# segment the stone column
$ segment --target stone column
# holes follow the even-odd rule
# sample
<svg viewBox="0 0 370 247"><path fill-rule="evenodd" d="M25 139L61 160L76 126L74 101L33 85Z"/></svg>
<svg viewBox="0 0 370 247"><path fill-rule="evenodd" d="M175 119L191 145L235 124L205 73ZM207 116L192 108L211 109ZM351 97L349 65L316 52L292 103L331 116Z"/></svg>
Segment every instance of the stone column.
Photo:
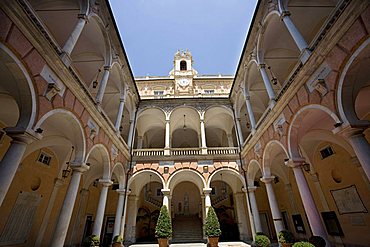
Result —
<svg viewBox="0 0 370 247"><path fill-rule="evenodd" d="M247 110L249 118L251 125L251 132L254 133L256 129L256 123L255 118L253 112L252 106L250 101L250 97L249 95L245 95L246 103Z"/></svg>
<svg viewBox="0 0 370 247"><path fill-rule="evenodd" d="M84 14L79 14L78 17L78 21L74 29L68 38L63 48L63 50L66 54L70 55L72 52L83 30L88 20L88 17Z"/></svg>
<svg viewBox="0 0 370 247"><path fill-rule="evenodd" d="M139 198L138 196L134 195L130 195L129 198L128 203L129 201L128 208L128 213L129 217L127 217L127 227L125 235L125 239L130 243L135 243L136 241L136 222L137 212L138 210L137 205Z"/></svg>
<svg viewBox="0 0 370 247"><path fill-rule="evenodd" d="M211 200L210 195L212 191L212 188L204 188L203 190L205 198L205 204L204 202L205 210L205 218L206 218L208 213L209 207L213 206L211 204Z"/></svg>
<svg viewBox="0 0 370 247"><path fill-rule="evenodd" d="M251 207L251 210L253 214L253 220L256 232L263 232L261 223L259 215L259 212L257 204L255 194L255 190L258 188L254 186L249 186L247 192L248 193Z"/></svg>
<svg viewBox="0 0 370 247"><path fill-rule="evenodd" d="M119 108L118 111L115 123L116 134L119 135L120 135L120 128L123 116L124 106L125 102L125 98L120 98Z"/></svg>
<svg viewBox="0 0 370 247"><path fill-rule="evenodd" d="M166 206L168 210L170 210L169 203L170 189L161 189L161 191L163 194L163 205L165 205Z"/></svg>
<svg viewBox="0 0 370 247"><path fill-rule="evenodd" d="M244 201L244 193L240 192L236 193L234 193L234 197L235 201L237 218L238 222L238 226L240 235L240 239L244 241L247 241L250 234L247 224L246 218L247 214L246 214L243 201Z"/></svg>
<svg viewBox="0 0 370 247"><path fill-rule="evenodd" d="M47 228L52 210L54 206L54 204L60 188L64 183L62 179L58 178L56 178L55 181L52 193L51 193L49 201L41 224L37 238L35 242L35 247L39 247L42 246L43 242L44 235Z"/></svg>
<svg viewBox="0 0 370 247"><path fill-rule="evenodd" d="M248 195L248 190L244 188L242 188L243 193L244 191L246 201L249 218L250 225L251 229L252 239L255 240L256 229L255 226L254 218L254 214L250 206L250 199Z"/></svg>
<svg viewBox="0 0 370 247"><path fill-rule="evenodd" d="M36 138L37 133L25 132L17 133L12 131L10 134L7 130L7 134L12 137L11 143L8 149L0 163L0 206L1 206L7 193L15 175L23 156L25 151L28 144L29 144L40 137Z"/></svg>
<svg viewBox="0 0 370 247"><path fill-rule="evenodd" d="M105 91L109 77L110 71L111 66L104 66L104 70L102 78L100 82L99 88L96 97L96 103L100 106L103 99Z"/></svg>
<svg viewBox="0 0 370 247"><path fill-rule="evenodd" d="M63 247L69 225L73 210L78 190L82 173L88 170L90 167L85 164L81 164L72 162L71 166L72 170L72 175L69 186L67 190L61 210L58 219L50 246L55 247Z"/></svg>
<svg viewBox="0 0 370 247"><path fill-rule="evenodd" d="M81 189L80 194L80 199L77 208L77 215L72 229L70 238L69 243L70 247L71 246L75 243L79 243L81 239L79 239L80 237L79 235L80 225L83 220L83 219L85 216L85 212L88 201L89 191L88 189Z"/></svg>
<svg viewBox="0 0 370 247"><path fill-rule="evenodd" d="M270 100L270 104L269 102L270 107L274 105L275 103L275 93L271 84L270 80L268 76L265 67L267 66L264 64L259 64L259 68L264 84L267 91L268 96Z"/></svg>
<svg viewBox="0 0 370 247"><path fill-rule="evenodd" d="M95 235L100 237L101 233L101 230L104 218L104 215L106 203L109 185L110 187L113 183L112 181L108 180L99 180L99 184L100 182L102 185L102 189L101 189L99 201L97 210L96 214L93 228L92 233L92 235Z"/></svg>
<svg viewBox="0 0 370 247"><path fill-rule="evenodd" d="M124 199L125 201L123 211L123 215L121 221L120 235L125 236L124 234L125 230L126 219L128 203L128 198L131 192L130 190L126 191L125 192L125 199Z"/></svg>
<svg viewBox="0 0 370 247"><path fill-rule="evenodd" d="M130 126L128 138L127 142L129 149L130 149L133 143L132 142L134 131L134 127L135 123L134 120L130 120Z"/></svg>
<svg viewBox="0 0 370 247"><path fill-rule="evenodd" d="M340 133L348 140L354 151L367 177L370 182L370 146L365 137L362 129L356 128L347 127Z"/></svg>
<svg viewBox="0 0 370 247"><path fill-rule="evenodd" d="M274 223L276 233L278 236L278 233L284 229L283 221L281 213L277 203L276 197L273 188L272 183L275 177L273 176L269 177L265 177L261 178L261 181L265 183L268 197L269 202L272 215Z"/></svg>
<svg viewBox="0 0 370 247"><path fill-rule="evenodd" d="M166 155L170 155L170 120L168 119L166 119L165 128L165 147L164 154Z"/></svg>
<svg viewBox="0 0 370 247"><path fill-rule="evenodd" d="M327 236L326 231L321 221L321 218L315 204L313 197L311 193L307 182L304 175L301 167L303 163L300 161L296 161L290 160L285 163L293 169L294 174L296 181L300 194L305 211L310 225L312 230L313 235L321 236L326 240L327 246L331 246Z"/></svg>
<svg viewBox="0 0 370 247"><path fill-rule="evenodd" d="M125 197L125 190L123 189L117 189L116 191L118 194L118 201L116 211L114 227L113 234L113 238L118 235L120 235L121 224L123 209L123 205Z"/></svg>
<svg viewBox="0 0 370 247"><path fill-rule="evenodd" d="M202 154L207 154L206 136L205 129L204 118L201 118L200 121L201 138L201 144Z"/></svg>
<svg viewBox="0 0 370 247"><path fill-rule="evenodd" d="M307 61L310 54L307 43L306 42L301 34L292 21L290 17L290 12L288 11L283 11L280 16L281 18L288 30L298 48L301 52L301 58L300 58L303 64Z"/></svg>
<svg viewBox="0 0 370 247"><path fill-rule="evenodd" d="M241 121L240 118L236 118L236 125L238 136L240 143L240 145L243 145L244 144L244 140L242 131L240 121Z"/></svg>

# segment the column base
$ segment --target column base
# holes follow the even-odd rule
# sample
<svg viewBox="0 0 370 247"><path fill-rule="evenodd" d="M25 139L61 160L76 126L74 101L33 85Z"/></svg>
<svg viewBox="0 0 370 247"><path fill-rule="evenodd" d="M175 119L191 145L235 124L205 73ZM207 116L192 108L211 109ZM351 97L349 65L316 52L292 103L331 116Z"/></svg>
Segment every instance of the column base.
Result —
<svg viewBox="0 0 370 247"><path fill-rule="evenodd" d="M201 154L203 155L207 155L208 153L207 148L202 147L201 150Z"/></svg>

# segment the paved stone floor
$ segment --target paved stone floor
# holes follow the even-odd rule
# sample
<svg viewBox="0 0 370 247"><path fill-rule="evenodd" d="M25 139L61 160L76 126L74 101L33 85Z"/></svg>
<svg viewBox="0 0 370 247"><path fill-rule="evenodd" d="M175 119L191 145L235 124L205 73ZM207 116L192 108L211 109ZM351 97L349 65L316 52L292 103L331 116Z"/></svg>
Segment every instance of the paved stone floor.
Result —
<svg viewBox="0 0 370 247"><path fill-rule="evenodd" d="M219 247L250 247L250 245L243 242L220 242L219 245ZM178 244L171 244L170 247L206 247L207 245L203 243L186 243L180 244L176 243ZM136 247L158 247L158 244L134 244L132 245L129 246Z"/></svg>

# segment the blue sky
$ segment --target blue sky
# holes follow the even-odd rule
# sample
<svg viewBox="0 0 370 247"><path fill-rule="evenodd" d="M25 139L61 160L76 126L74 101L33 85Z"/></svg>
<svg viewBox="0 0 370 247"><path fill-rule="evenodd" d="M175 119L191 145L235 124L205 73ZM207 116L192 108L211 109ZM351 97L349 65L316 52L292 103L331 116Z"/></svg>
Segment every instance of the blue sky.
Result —
<svg viewBox="0 0 370 247"><path fill-rule="evenodd" d="M239 60L257 0L110 0L111 5L132 70L135 76L156 75L167 76L173 65L173 56L178 49L188 49L193 54L194 68L201 74L235 74Z"/></svg>

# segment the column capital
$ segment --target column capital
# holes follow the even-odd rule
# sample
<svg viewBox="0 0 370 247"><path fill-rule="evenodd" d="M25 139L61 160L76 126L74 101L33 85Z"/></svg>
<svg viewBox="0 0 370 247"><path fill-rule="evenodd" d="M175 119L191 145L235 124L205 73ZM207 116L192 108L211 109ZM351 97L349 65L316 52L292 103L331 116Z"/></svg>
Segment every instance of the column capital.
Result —
<svg viewBox="0 0 370 247"><path fill-rule="evenodd" d="M261 69L265 69L266 65L267 64L262 63L260 64L258 64L258 68Z"/></svg>
<svg viewBox="0 0 370 247"><path fill-rule="evenodd" d="M104 69L104 71L108 71L108 73L111 69L111 66L109 65L107 65L103 67Z"/></svg>
<svg viewBox="0 0 370 247"><path fill-rule="evenodd" d="M80 19L82 19L86 21L87 22L88 20L88 16L85 14L79 14L76 16Z"/></svg>
<svg viewBox="0 0 370 247"><path fill-rule="evenodd" d="M300 158L289 159L284 161L285 165L289 167L294 168L302 166L305 162L305 159L300 157Z"/></svg>
<svg viewBox="0 0 370 247"><path fill-rule="evenodd" d="M77 171L82 173L89 170L90 168L86 163L82 162L78 162L72 161L74 162L70 162L70 166L73 171Z"/></svg>
<svg viewBox="0 0 370 247"><path fill-rule="evenodd" d="M119 103L125 103L126 98L125 97L123 98L121 97L119 101L121 102Z"/></svg>
<svg viewBox="0 0 370 247"><path fill-rule="evenodd" d="M170 194L170 189L161 189L161 193L162 192L164 196L169 196Z"/></svg>
<svg viewBox="0 0 370 247"><path fill-rule="evenodd" d="M120 195L124 195L126 191L125 189L117 189L116 192ZM131 192L131 190L127 190L126 196L127 194L128 196Z"/></svg>
<svg viewBox="0 0 370 247"><path fill-rule="evenodd" d="M290 16L291 15L290 11L285 10L281 12L283 13L280 14L280 18L282 19L286 16Z"/></svg>
<svg viewBox="0 0 370 247"><path fill-rule="evenodd" d="M271 176L269 177L262 177L260 180L266 184L271 184L275 177L276 176Z"/></svg>
<svg viewBox="0 0 370 247"><path fill-rule="evenodd" d="M38 133L32 129L24 130L16 128L11 127L5 129L6 134L12 138L14 142L19 142L27 144L33 143L31 142L42 139L42 135L39 133Z"/></svg>
<svg viewBox="0 0 370 247"><path fill-rule="evenodd" d="M257 188L256 186L248 186L248 187L247 191L250 192L255 192Z"/></svg>
<svg viewBox="0 0 370 247"><path fill-rule="evenodd" d="M205 195L209 195L212 191L212 188L203 188L203 192Z"/></svg>
<svg viewBox="0 0 370 247"><path fill-rule="evenodd" d="M341 126L334 129L333 132L335 134L341 135L347 138L353 137L355 136L359 136L363 135L365 128L359 127L355 127L348 125L346 126Z"/></svg>
<svg viewBox="0 0 370 247"><path fill-rule="evenodd" d="M250 101L250 95L245 95L245 99L248 101Z"/></svg>
<svg viewBox="0 0 370 247"><path fill-rule="evenodd" d="M240 119L242 118L238 117L235 119L239 122L242 120Z"/></svg>
<svg viewBox="0 0 370 247"><path fill-rule="evenodd" d="M64 185L64 180L61 178L55 178L54 183L55 183L55 187L60 187Z"/></svg>
<svg viewBox="0 0 370 247"><path fill-rule="evenodd" d="M112 185L113 183L114 182L109 179L99 179L99 183L102 184L103 187L108 187Z"/></svg>

